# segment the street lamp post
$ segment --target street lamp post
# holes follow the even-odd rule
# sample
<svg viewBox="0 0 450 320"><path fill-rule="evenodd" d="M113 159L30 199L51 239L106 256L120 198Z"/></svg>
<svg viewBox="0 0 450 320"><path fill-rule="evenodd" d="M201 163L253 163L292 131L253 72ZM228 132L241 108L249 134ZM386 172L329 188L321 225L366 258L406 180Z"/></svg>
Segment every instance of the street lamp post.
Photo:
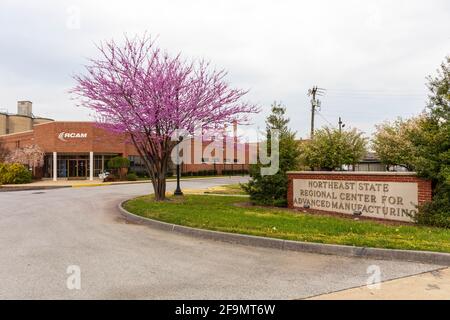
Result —
<svg viewBox="0 0 450 320"><path fill-rule="evenodd" d="M341 117L339 117L338 126L339 124L339 130L340 134L342 132L342 128L346 127L345 126L345 125L342 121Z"/></svg>
<svg viewBox="0 0 450 320"><path fill-rule="evenodd" d="M182 196L183 194L182 190L181 192L180 181L180 170L179 151L179 144L183 139L183 137L181 135L179 138L179 142L176 146L177 157L176 174L177 184L175 192L174 190L174 195L177 196Z"/></svg>

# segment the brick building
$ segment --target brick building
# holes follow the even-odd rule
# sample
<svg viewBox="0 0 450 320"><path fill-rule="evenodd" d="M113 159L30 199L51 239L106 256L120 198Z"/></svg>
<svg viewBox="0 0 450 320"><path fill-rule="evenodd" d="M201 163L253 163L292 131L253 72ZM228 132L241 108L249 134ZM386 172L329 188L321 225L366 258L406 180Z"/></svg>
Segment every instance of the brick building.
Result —
<svg viewBox="0 0 450 320"><path fill-rule="evenodd" d="M6 124L4 131L0 133L0 142L10 151L32 145L37 145L45 152L43 169L41 170L43 178L62 179L72 178L79 179L93 179L107 169L107 161L113 157L118 156L126 157L130 160L132 172L146 171L143 163L132 143L128 141L126 135L114 134L96 126L94 122L70 121L54 121L50 119L34 122L33 119L45 119L33 117L31 110L31 102L27 103L28 110L21 109L22 105L19 101L18 108L19 112L28 114L32 122L12 132L6 131ZM193 150L198 150L199 143L202 151L206 150L212 141L199 141L191 139L185 142L192 145L191 163L182 164L181 169L183 173L214 171L220 175L224 170L235 171L243 171L248 170L249 153L249 145L236 143L231 150L227 151L226 143L219 140L218 145L223 146L215 149L211 156L205 156L200 151L200 156L194 155ZM14 119L14 115L7 116ZM238 157L237 153L243 155ZM234 141L238 141L235 136Z"/></svg>

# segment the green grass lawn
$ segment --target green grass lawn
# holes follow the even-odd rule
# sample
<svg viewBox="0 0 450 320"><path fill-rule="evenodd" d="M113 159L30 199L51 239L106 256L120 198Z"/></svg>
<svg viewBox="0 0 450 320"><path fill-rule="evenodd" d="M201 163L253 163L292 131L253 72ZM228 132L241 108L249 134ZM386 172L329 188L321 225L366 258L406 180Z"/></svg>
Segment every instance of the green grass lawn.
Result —
<svg viewBox="0 0 450 320"><path fill-rule="evenodd" d="M385 248L450 252L450 230L408 225L386 225L378 222L348 219L335 217L298 213L280 209L239 206L235 205L249 200L241 197L204 195L188 195L181 199L170 198L165 202L154 202L152 196L140 197L126 202L124 208L131 212L146 217L166 222L193 227L228 232L285 239L311 242Z"/></svg>
<svg viewBox="0 0 450 320"><path fill-rule="evenodd" d="M246 195L245 191L242 189L240 184L227 184L229 185L224 185L213 187L208 188L204 193L211 194L233 195Z"/></svg>

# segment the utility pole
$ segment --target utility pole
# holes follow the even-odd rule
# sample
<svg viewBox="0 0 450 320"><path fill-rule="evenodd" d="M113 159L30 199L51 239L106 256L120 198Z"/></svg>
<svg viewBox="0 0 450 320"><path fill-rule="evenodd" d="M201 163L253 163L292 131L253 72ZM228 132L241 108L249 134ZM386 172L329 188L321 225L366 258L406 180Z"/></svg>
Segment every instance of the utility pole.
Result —
<svg viewBox="0 0 450 320"><path fill-rule="evenodd" d="M311 140L313 139L314 135L314 131L315 111L320 110L321 102L320 100L316 99L316 96L318 96L322 95L325 89L319 88L316 86L312 87L314 88L308 90L308 96L312 96L311 103L311 129L310 136Z"/></svg>
<svg viewBox="0 0 450 320"><path fill-rule="evenodd" d="M342 132L342 128L346 127L345 126L345 125L342 121L341 117L339 117L339 123L338 121L339 126L339 130L340 134Z"/></svg>

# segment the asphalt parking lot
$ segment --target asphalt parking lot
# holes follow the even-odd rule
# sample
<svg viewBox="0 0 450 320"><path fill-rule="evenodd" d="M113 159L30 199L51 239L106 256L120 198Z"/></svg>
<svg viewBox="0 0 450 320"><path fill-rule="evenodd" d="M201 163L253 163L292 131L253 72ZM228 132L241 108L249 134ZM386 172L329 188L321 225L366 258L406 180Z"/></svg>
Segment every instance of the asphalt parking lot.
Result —
<svg viewBox="0 0 450 320"><path fill-rule="evenodd" d="M440 269L440 266L415 263L350 258L249 247L193 238L126 222L119 213L116 206L122 200L151 192L151 184L136 184L99 187L57 189L53 190L5 192L0 193L0 299L218 299L299 299L365 285L375 267L379 270L382 281L400 278ZM192 189L245 181L243 177L183 181L183 187ZM80 269L81 289L68 289L67 280L71 275L66 272L71 265ZM170 182L168 188L174 190L175 184Z"/></svg>

